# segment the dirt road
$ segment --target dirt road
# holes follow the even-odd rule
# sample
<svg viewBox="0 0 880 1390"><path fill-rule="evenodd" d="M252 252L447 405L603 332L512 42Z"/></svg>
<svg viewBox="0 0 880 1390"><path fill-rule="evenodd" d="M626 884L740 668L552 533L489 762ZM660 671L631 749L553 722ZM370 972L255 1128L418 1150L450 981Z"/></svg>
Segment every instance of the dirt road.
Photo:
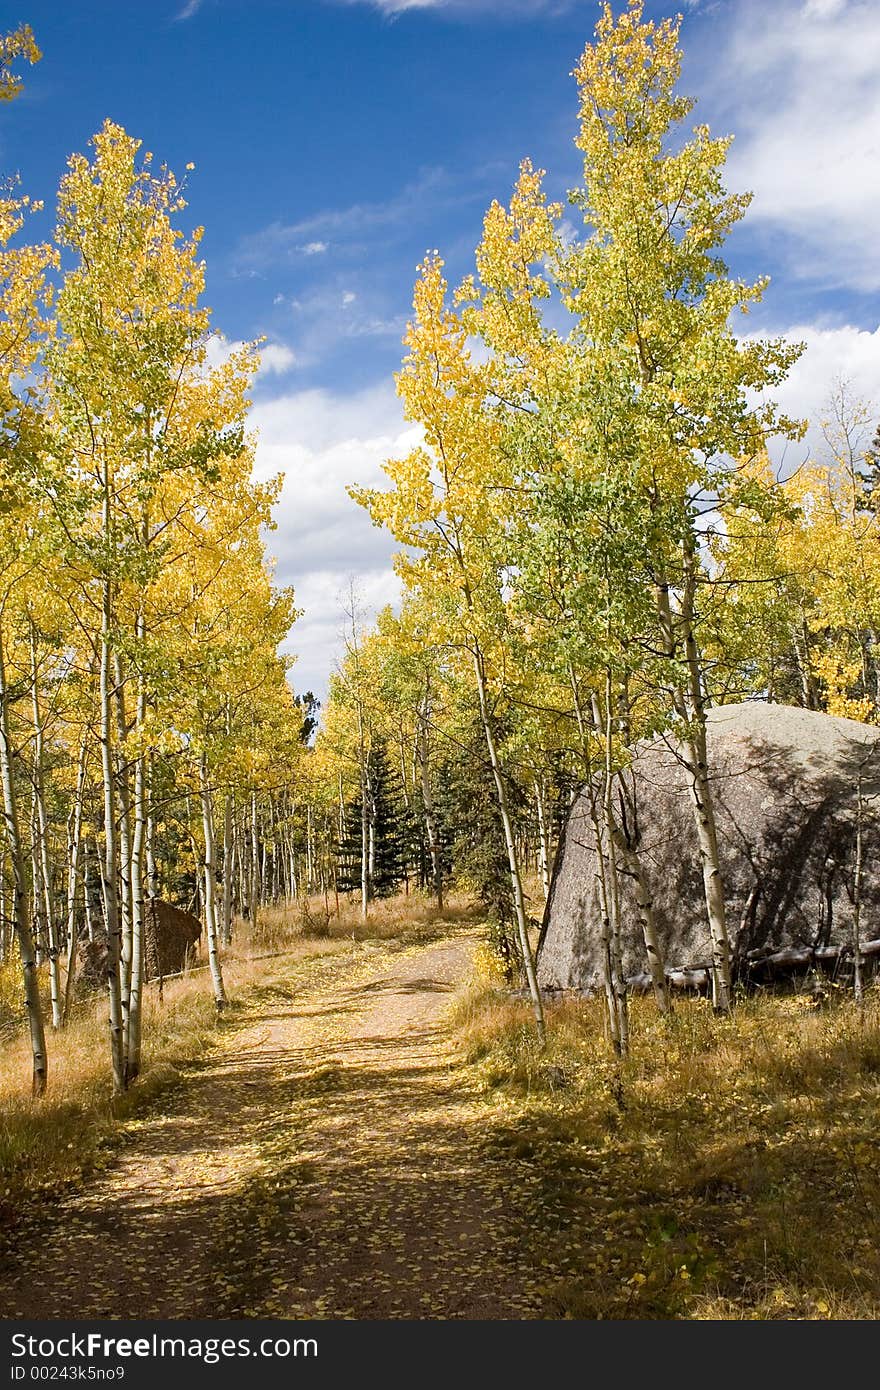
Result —
<svg viewBox="0 0 880 1390"><path fill-rule="evenodd" d="M39 1218L2 1280L1 1303L6 1317L520 1318L539 1315L530 1263L517 1233L527 1221L524 1192L512 1191L503 1166L488 1160L479 1139L486 1106L455 1059L446 1015L452 994L468 975L475 938L461 933L439 943L396 953L382 948L335 965L331 981L304 994L279 978L253 993L241 1026L225 1034L220 1049L153 1113L130 1127L125 1147L110 1168Z"/></svg>

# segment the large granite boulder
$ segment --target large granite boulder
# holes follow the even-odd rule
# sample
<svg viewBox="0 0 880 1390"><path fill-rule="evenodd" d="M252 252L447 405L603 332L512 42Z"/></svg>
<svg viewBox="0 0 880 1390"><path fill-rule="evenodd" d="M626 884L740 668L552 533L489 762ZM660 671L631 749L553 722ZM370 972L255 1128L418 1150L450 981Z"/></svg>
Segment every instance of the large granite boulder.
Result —
<svg viewBox="0 0 880 1390"><path fill-rule="evenodd" d="M750 702L709 711L707 740L734 973L739 978L758 983L815 966L837 973L846 971L853 930L857 825L862 824L861 933L868 965L880 959L880 729L849 720L787 706ZM711 954L696 833L686 771L673 737L661 736L638 745L618 796L618 811L626 814L648 881L667 970L673 984L705 986ZM546 988L593 992L602 982L601 934L595 896L597 859L586 788L575 799L559 848L538 954L539 983ZM632 877L620 878L624 973L636 989L649 983Z"/></svg>

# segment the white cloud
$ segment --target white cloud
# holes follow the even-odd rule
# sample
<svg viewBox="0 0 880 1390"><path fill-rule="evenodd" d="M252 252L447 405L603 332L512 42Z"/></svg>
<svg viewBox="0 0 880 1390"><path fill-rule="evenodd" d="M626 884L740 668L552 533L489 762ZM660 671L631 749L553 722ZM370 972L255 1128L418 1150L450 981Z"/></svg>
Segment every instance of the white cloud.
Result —
<svg viewBox="0 0 880 1390"><path fill-rule="evenodd" d="M784 457L785 471L803 460L811 453L821 453L823 448L821 424L827 401L838 381L846 381L853 398L873 406L880 413L880 325L872 332L851 326L824 328L808 325L793 325L784 335L791 341L801 341L806 344L805 351L782 384L769 393L791 417L808 420L809 428L805 440L795 444L778 444L773 453L777 462Z"/></svg>
<svg viewBox="0 0 880 1390"><path fill-rule="evenodd" d="M880 51L880 7L872 0L800 0L735 0L705 32L706 47L698 53L706 110L721 113L723 123L737 135L727 165L727 186L751 189L755 194L748 223L779 234L780 249L793 273L825 285L871 291L880 287L880 239L876 235L880 157L880 84L877 80L877 56Z"/></svg>
<svg viewBox="0 0 880 1390"><path fill-rule="evenodd" d="M268 343L261 346L260 353L261 359L260 374L272 374L281 375L290 370L297 362L296 354L286 345L277 343Z"/></svg>
<svg viewBox="0 0 880 1390"><path fill-rule="evenodd" d="M353 579L365 621L372 622L382 607L397 603L400 597L400 582L389 566L357 574L344 568L313 571L302 577L296 586L296 603L302 614L283 648L297 657L291 677L294 688L299 694L309 690L325 700L329 675L344 653L345 606L348 600L349 585Z"/></svg>
<svg viewBox="0 0 880 1390"><path fill-rule="evenodd" d="M275 303L286 305L290 312L291 326L287 331L294 335L294 347L299 367L313 366L329 357L344 342L362 338L390 339L399 345L405 332L407 319L405 314L396 315L385 312L387 306L379 287L371 285L368 298L347 289L336 278L296 297L276 296Z"/></svg>
<svg viewBox="0 0 880 1390"><path fill-rule="evenodd" d="M282 375L286 373L298 363L298 358L290 347L282 343L265 343L260 348L260 365L257 376ZM209 369L214 369L224 364L231 356L245 345L242 340L228 340L221 332L214 332L209 336L206 346L206 361Z"/></svg>
<svg viewBox="0 0 880 1390"><path fill-rule="evenodd" d="M498 0L337 0L337 3L352 4L367 4L391 17L411 11L431 10L446 11L465 16L482 12L499 13ZM505 0L503 12L505 17L527 18L536 15L554 15L566 13L573 7L575 0Z"/></svg>
<svg viewBox="0 0 880 1390"><path fill-rule="evenodd" d="M808 19L816 18L823 19L832 18L844 11L846 4L846 0L806 0L803 9L804 17Z"/></svg>
<svg viewBox="0 0 880 1390"><path fill-rule="evenodd" d="M201 7L202 0L187 0L187 2L178 13L175 17L176 20L182 22L188 20L193 17Z"/></svg>
<svg viewBox="0 0 880 1390"><path fill-rule="evenodd" d="M283 471L285 478L281 499L274 512L278 528L267 536L267 551L276 557L278 582L294 584L297 606L306 611L295 625L288 646L299 656L292 676L297 690L312 689L321 695L339 645L338 636L342 623L341 595L353 575L363 592L366 613L371 619L380 606L395 599L400 590L390 562L395 546L387 532L374 528L367 513L350 499L345 488L351 483L380 487L388 483L380 465L388 458L406 454L420 441L420 431L404 421L399 401L389 384L345 396L318 389L301 391L257 404L250 417L258 432L255 475L262 480Z"/></svg>
<svg viewBox="0 0 880 1390"><path fill-rule="evenodd" d="M238 274L296 260L301 256L322 254L332 246L362 246L364 242L379 237L386 243L391 232L411 233L413 227L428 224L439 210L484 197L493 168L483 166L454 178L443 167L425 168L410 182L384 201L355 203L343 207L327 209L293 222L276 221L242 239L234 258L235 269Z"/></svg>

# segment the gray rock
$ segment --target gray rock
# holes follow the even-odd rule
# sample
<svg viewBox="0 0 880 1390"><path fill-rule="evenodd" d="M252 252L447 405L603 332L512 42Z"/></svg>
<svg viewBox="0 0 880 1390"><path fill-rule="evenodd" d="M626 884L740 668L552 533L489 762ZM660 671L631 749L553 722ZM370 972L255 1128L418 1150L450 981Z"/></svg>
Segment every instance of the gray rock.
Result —
<svg viewBox="0 0 880 1390"><path fill-rule="evenodd" d="M861 773L863 844L861 936L868 947L868 961L877 963L880 945L880 893L880 728L793 707L752 702L710 710L707 739L734 970L740 978L757 982L816 966L835 971L845 960L852 934L855 846ZM655 916L671 984L698 989L711 956L699 856L686 771L673 736L661 736L638 745L616 804L637 844L653 896ZM583 790L575 801L560 844L539 947L539 981L544 988L592 992L601 986L600 926L595 904L596 856L587 793ZM631 878L621 877L623 968L635 988L645 988L645 955Z"/></svg>

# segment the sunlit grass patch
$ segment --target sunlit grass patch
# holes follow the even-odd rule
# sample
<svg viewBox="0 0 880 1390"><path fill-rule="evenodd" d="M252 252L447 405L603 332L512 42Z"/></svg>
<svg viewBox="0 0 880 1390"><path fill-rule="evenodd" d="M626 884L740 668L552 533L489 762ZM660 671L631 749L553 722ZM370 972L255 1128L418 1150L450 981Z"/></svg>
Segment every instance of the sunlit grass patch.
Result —
<svg viewBox="0 0 880 1390"><path fill-rule="evenodd" d="M535 1185L534 1228L524 1218L522 1238L535 1246L547 1316L587 1318L874 1318L880 1313L880 1244L877 1212L880 1199L880 990L871 990L864 1010L840 995L820 1007L803 996L755 996L742 1001L732 1019L717 1018L705 1000L677 1001L674 1018L663 1022L649 1000L632 1000L632 1054L624 1063L615 1062L603 1033L602 1000L567 1000L548 1005L549 1045L538 1048L527 1001L512 997L484 975L457 1007L456 1018L462 1049L490 1109L486 1146L498 1163L526 1165Z"/></svg>
<svg viewBox="0 0 880 1390"><path fill-rule="evenodd" d="M339 896L315 894L259 910L255 931L246 920L236 923L235 940L241 949L257 954L286 948L302 940L402 941L416 943L441 935L452 925L474 921L474 910L470 899L463 893L453 893L446 899L441 911L432 897L416 890L373 900L368 906L367 918L363 918L359 895L350 893Z"/></svg>

